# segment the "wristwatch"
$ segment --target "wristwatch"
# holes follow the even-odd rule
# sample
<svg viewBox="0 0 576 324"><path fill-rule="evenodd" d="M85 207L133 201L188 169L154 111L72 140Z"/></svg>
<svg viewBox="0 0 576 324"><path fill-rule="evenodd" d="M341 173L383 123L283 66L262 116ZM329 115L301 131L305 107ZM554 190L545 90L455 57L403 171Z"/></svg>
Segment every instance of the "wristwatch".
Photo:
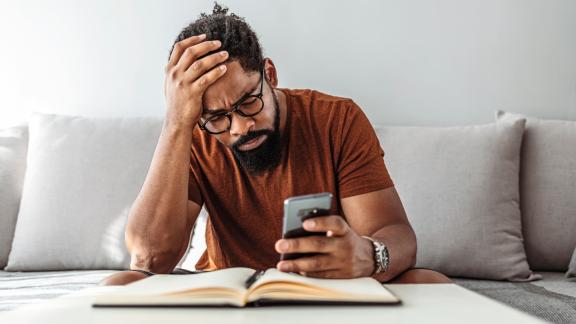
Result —
<svg viewBox="0 0 576 324"><path fill-rule="evenodd" d="M375 269L372 275L385 272L389 269L390 265L390 258L388 249L385 244L367 236L361 236L364 238L370 240L374 248L374 253Z"/></svg>

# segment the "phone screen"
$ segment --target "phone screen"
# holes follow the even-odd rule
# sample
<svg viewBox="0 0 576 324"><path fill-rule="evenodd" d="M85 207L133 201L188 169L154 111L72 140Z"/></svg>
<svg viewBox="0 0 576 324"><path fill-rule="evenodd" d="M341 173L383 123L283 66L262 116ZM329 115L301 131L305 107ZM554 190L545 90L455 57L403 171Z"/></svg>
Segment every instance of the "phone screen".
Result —
<svg viewBox="0 0 576 324"><path fill-rule="evenodd" d="M305 231L302 226L303 221L309 218L327 215L329 215L332 201L332 194L328 193L321 193L294 197L284 200L283 238L290 238L314 235L325 235L325 233ZM312 254L283 254L280 260L292 259Z"/></svg>

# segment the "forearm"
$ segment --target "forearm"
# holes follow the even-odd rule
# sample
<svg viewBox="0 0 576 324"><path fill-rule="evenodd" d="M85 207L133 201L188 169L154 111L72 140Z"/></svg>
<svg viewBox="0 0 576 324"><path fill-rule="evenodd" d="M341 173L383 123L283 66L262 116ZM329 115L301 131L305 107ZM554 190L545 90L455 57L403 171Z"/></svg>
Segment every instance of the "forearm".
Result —
<svg viewBox="0 0 576 324"><path fill-rule="evenodd" d="M180 253L181 246L188 240L189 230L192 226L187 216L188 186L190 150L192 130L185 127L177 127L165 123L162 130L148 173L141 190L130 211L126 228L126 242L128 250L132 256L131 267L153 270L164 270L166 259L175 259Z"/></svg>
<svg viewBox="0 0 576 324"><path fill-rule="evenodd" d="M394 278L403 272L415 265L416 261L416 251L417 247L416 238L413 230L408 224L394 224L383 227L371 236L374 239L380 241L386 245L389 251L390 263L389 269L384 273L374 275L374 278L382 282L386 282Z"/></svg>

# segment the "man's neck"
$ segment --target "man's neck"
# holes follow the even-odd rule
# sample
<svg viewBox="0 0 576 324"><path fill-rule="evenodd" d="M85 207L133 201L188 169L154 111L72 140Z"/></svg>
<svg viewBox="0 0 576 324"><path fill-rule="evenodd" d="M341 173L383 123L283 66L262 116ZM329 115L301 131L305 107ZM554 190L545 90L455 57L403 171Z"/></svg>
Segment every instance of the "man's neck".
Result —
<svg viewBox="0 0 576 324"><path fill-rule="evenodd" d="M281 137L284 133L287 117L287 102L286 95L282 91L275 89L274 90L274 91L278 99L278 103L280 112L280 129Z"/></svg>

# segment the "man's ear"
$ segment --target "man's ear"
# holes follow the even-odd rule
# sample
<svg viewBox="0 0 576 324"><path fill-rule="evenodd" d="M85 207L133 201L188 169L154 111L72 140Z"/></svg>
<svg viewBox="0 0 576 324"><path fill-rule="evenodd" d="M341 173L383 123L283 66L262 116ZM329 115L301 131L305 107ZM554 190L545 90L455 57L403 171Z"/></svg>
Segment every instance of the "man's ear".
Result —
<svg viewBox="0 0 576 324"><path fill-rule="evenodd" d="M273 62L270 58L265 58L264 61L264 75L269 84L270 84L272 88L276 88L278 84L278 82L277 71Z"/></svg>

